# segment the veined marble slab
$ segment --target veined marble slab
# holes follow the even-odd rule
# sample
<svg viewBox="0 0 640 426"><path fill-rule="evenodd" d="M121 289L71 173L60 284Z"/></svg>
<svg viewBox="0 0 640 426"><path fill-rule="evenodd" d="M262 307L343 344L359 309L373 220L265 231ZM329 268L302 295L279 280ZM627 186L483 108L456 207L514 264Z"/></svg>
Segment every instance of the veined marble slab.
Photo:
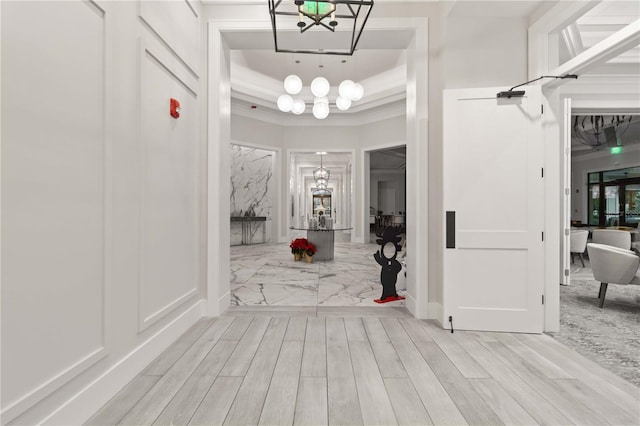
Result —
<svg viewBox="0 0 640 426"><path fill-rule="evenodd" d="M363 244L337 243L334 261L314 261L310 264L303 261L294 261L288 243L250 246L241 246L231 247L231 282L232 306L326 306L330 307L349 306L404 306L404 301L391 302L383 305L376 304L373 300L381 297L382 289L380 282L380 267L372 256L380 247L376 244Z"/></svg>
<svg viewBox="0 0 640 426"><path fill-rule="evenodd" d="M231 177L230 210L233 214L242 215L251 210L255 216L267 216L266 224L252 226L251 233L253 237L262 232L262 226L266 226L266 241L270 243L273 239L272 234L272 224L273 206L275 202L275 191L273 177L275 152L231 144ZM239 244L238 235L232 226L232 244Z"/></svg>

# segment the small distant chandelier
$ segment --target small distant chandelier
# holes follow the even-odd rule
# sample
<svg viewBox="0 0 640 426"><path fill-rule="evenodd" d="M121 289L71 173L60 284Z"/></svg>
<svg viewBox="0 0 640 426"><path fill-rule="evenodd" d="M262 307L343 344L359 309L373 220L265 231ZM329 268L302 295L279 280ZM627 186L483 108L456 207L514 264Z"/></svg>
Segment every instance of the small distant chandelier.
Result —
<svg viewBox="0 0 640 426"><path fill-rule="evenodd" d="M328 181L330 177L330 171L322 165L322 157L325 152L317 152L320 156L320 167L313 171L313 175L317 188L323 190L327 190Z"/></svg>
<svg viewBox="0 0 640 426"><path fill-rule="evenodd" d="M284 52L318 54L353 55L373 6L374 0L315 0L311 1L297 0L268 0L269 9L274 37L275 52ZM295 47L300 45L299 41L287 36L286 30L297 27L303 34L313 28L324 28L334 33L337 26L352 27L351 37L345 38L345 42L351 41L342 48L331 50L316 48L299 49ZM279 35L282 42L279 46Z"/></svg>
<svg viewBox="0 0 640 426"><path fill-rule="evenodd" d="M607 145L612 146L622 144L621 138L631 124L633 115L615 115L609 116L595 115L589 116L575 116L572 131L573 136L582 144L595 148Z"/></svg>

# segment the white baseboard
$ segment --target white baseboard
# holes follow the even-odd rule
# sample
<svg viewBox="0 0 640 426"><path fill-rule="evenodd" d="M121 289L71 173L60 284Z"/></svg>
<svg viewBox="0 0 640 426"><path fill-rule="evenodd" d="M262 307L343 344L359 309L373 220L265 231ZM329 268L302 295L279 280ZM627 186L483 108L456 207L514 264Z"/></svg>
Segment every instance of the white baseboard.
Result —
<svg viewBox="0 0 640 426"><path fill-rule="evenodd" d="M125 356L92 382L64 403L39 423L61 425L82 424L96 412L164 350L205 314L205 300L200 300L191 305L187 310Z"/></svg>
<svg viewBox="0 0 640 426"><path fill-rule="evenodd" d="M402 293L405 297L405 306L410 313L415 317L416 317L416 302L413 296L407 292L405 291Z"/></svg>
<svg viewBox="0 0 640 426"><path fill-rule="evenodd" d="M442 326L443 307L441 303L434 302L430 302L429 304L428 302L428 319L431 319L435 320Z"/></svg>
<svg viewBox="0 0 640 426"><path fill-rule="evenodd" d="M231 295L230 291L229 291L219 298L218 305L218 314L215 316L218 316L225 312L229 307L231 302L230 301L230 295Z"/></svg>

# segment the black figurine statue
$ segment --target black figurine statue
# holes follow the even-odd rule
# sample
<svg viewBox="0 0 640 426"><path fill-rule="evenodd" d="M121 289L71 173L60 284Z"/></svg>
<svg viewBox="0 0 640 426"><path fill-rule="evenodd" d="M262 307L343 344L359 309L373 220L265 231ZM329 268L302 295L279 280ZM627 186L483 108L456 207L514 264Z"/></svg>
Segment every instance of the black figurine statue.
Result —
<svg viewBox="0 0 640 426"><path fill-rule="evenodd" d="M382 234L382 238L375 240L382 247L373 255L377 263L382 266L381 273L381 283L383 287L382 295L380 299L375 299L374 302L379 303L384 303L392 301L405 299L405 297L397 294L395 286L397 281L397 274L402 270L402 266L396 258L398 253L403 247L398 244L401 240L399 227L387 226ZM391 247L393 251L393 255L389 258L387 253L385 253L385 247Z"/></svg>

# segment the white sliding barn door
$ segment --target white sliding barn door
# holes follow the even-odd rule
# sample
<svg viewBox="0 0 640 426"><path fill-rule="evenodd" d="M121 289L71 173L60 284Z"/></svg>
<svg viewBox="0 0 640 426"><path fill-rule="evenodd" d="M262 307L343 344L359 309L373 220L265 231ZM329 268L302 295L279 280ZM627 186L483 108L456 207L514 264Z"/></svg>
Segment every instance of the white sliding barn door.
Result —
<svg viewBox="0 0 640 426"><path fill-rule="evenodd" d="M444 190L445 228L443 304L443 323L447 328L451 317L453 329L520 332L543 332L543 280L544 274L543 251L543 144L540 88L527 85L525 97L496 99L499 88L444 90Z"/></svg>

